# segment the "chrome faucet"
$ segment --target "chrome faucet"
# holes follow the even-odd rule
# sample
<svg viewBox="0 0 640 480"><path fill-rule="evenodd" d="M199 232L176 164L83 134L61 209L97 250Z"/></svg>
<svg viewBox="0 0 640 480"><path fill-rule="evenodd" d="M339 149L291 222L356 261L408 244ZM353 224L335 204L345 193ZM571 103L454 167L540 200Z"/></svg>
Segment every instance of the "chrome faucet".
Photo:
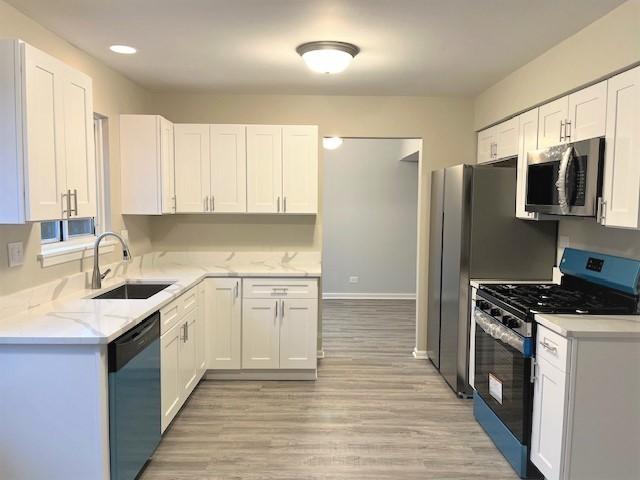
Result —
<svg viewBox="0 0 640 480"><path fill-rule="evenodd" d="M126 263L131 260L131 254L128 246L122 237L116 233L112 232L104 232L96 238L94 246L94 264L91 288L94 289L100 289L102 281L111 270L112 269L107 269L102 275L99 268L99 245L102 239L108 236L112 236L118 239L122 245L123 249L123 259Z"/></svg>

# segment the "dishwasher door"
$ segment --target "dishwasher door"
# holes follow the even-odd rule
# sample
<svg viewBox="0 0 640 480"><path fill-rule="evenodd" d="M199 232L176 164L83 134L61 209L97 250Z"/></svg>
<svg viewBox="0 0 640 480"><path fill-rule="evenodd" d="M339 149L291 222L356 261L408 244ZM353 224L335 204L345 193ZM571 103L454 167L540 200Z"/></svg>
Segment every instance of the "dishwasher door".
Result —
<svg viewBox="0 0 640 480"><path fill-rule="evenodd" d="M140 324L109 344L109 390L110 460L111 480L132 480L136 478L154 452L160 440L161 433L160 346L160 313L155 313Z"/></svg>

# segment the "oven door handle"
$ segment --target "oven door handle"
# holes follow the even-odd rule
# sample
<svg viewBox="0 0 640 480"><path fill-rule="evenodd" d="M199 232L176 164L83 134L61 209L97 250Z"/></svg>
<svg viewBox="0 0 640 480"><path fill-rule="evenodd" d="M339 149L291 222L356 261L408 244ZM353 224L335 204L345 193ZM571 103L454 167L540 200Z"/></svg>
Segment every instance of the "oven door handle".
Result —
<svg viewBox="0 0 640 480"><path fill-rule="evenodd" d="M570 144L563 154L559 169L556 185L558 192L558 203L562 213L564 214L568 214L570 210L567 195L569 188L569 181L567 177L573 160L573 154L574 148Z"/></svg>
<svg viewBox="0 0 640 480"><path fill-rule="evenodd" d="M490 336L512 347L525 355L525 338L518 334L478 308L474 308L474 316L475 324Z"/></svg>

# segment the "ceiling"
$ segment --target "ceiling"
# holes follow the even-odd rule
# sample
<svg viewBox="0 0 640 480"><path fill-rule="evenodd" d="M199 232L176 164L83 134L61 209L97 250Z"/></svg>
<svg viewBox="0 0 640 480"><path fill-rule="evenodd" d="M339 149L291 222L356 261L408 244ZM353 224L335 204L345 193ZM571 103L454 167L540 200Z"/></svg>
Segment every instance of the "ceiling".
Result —
<svg viewBox="0 0 640 480"><path fill-rule="evenodd" d="M623 0L237 0L7 0L15 7L67 40L118 70L136 82L153 90L207 91L233 93L343 94L350 95L472 95L480 92L514 70L621 4ZM309 72L295 51L297 45L312 40L336 40L354 43L362 49L349 69L341 75L330 76ZM127 44L137 47L140 53L132 56L117 55L107 49L112 44Z"/></svg>

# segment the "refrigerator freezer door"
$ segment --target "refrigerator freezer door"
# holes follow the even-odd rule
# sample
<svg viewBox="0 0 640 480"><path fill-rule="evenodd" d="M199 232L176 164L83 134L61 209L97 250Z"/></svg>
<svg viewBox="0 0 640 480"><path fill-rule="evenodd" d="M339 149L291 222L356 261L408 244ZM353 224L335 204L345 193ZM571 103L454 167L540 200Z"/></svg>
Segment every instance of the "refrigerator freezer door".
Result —
<svg viewBox="0 0 640 480"><path fill-rule="evenodd" d="M440 368L440 335L441 313L441 284L442 262L442 249L444 193L444 184L445 170L432 171L430 215L429 265L429 271L428 290L429 288L427 327L427 355L436 368Z"/></svg>

